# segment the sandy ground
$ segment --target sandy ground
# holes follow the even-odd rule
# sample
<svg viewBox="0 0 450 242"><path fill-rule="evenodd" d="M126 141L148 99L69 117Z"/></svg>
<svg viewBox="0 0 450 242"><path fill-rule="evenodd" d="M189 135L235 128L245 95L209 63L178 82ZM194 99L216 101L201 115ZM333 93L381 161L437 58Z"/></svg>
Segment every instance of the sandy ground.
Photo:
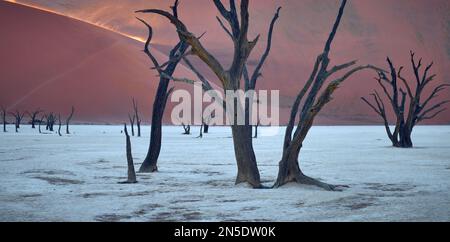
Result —
<svg viewBox="0 0 450 242"><path fill-rule="evenodd" d="M301 154L301 166L306 174L334 184L345 184L351 187L342 192L326 192L318 188L291 184L279 189L254 190L242 185L234 186L236 169L229 128L212 127L211 132L202 139L196 139L198 128L193 128L194 136L183 136L181 127L165 127L159 174L138 174L139 183L132 185L119 185L126 175L125 141L120 126L72 126L73 135L60 137L54 134L39 134L25 125L18 134L13 133L13 127L9 127L9 133L0 133L0 221L450 221L450 126L430 126L417 128L414 137L416 148L405 150L390 147L382 127L314 127ZM277 164L281 156L282 133L272 137L266 129L266 135L254 141L262 179L266 185L271 185L275 180L278 170ZM136 168L138 168L147 151L149 127L143 127L143 138L132 138Z"/></svg>

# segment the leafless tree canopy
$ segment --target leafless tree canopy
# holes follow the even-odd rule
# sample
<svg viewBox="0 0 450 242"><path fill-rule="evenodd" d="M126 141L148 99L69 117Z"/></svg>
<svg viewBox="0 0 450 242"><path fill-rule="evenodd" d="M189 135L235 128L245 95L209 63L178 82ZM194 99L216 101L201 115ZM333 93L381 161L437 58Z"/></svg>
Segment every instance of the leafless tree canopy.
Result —
<svg viewBox="0 0 450 242"><path fill-rule="evenodd" d="M424 96L423 91L432 83L436 76L435 74L429 74L434 63L430 63L421 74L422 60L421 58L418 63L412 50L410 54L412 69L414 73L415 80L410 82L402 76L403 65L397 71L393 63L388 56L387 60L390 70L390 75L388 76L383 72L379 72L376 79L389 103L396 117L395 128L392 133L386 111L386 106L378 91L374 91L371 95L375 101L371 102L363 96L362 100L368 105L383 119L387 134L394 147L411 148L413 144L411 137L414 127L421 122L425 120L433 119L447 109L442 106L450 102L450 100L443 101L431 104L437 98L439 93L445 90L450 84L442 84L435 87L429 96Z"/></svg>

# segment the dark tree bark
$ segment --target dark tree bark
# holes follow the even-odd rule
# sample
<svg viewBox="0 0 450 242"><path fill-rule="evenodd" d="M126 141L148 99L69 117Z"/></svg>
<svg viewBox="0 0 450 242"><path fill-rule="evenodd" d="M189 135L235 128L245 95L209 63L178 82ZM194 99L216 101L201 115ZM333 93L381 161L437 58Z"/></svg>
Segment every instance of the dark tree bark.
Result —
<svg viewBox="0 0 450 242"><path fill-rule="evenodd" d="M219 22L228 35L232 38L234 46L234 57L230 68L227 71L216 58L204 48L200 41L200 38L191 33L183 22L171 13L162 10L154 9L150 9L138 11L140 13L152 13L164 16L177 28L177 32L180 38L188 43L192 50L192 54L200 58L215 74L222 84L224 91L230 90L235 91L239 90L249 56L259 40L259 36L251 41L248 40L249 18L249 0L244 0L240 1L240 11L238 15L235 0L230 0L229 5L229 10L224 6L220 0L214 0L214 3L219 11L220 15L228 22L231 30L226 27L220 18L218 18ZM236 160L237 160L238 172L236 183L241 183L246 182L250 184L255 188L262 188L260 178L252 143L252 127L246 118L246 124L241 126L237 125L232 125L232 129ZM273 29L279 15L279 8L270 25L266 50L262 56L252 75L245 84L245 91L254 90L257 80L261 75L261 70L269 54L271 45ZM245 116L248 117L248 105L246 105L246 110L239 110L235 109L234 117L238 116L238 112L245 112ZM204 89L208 89L207 82L202 81ZM170 77L176 81L182 79ZM194 83L192 80L187 83Z"/></svg>
<svg viewBox="0 0 450 242"><path fill-rule="evenodd" d="M39 121L39 127L38 125L39 129L39 133L41 134L42 133L41 128L41 126L45 118L45 115L43 115Z"/></svg>
<svg viewBox="0 0 450 242"><path fill-rule="evenodd" d="M205 123L203 125L204 133L207 134L209 133L209 126L210 128L209 124Z"/></svg>
<svg viewBox="0 0 450 242"><path fill-rule="evenodd" d="M196 138L203 138L203 134L204 124L203 122L202 125L200 127L200 131L198 132L200 132L198 137Z"/></svg>
<svg viewBox="0 0 450 242"><path fill-rule="evenodd" d="M128 125L124 124L124 131L126 138L126 151L128 170L128 177L127 181L123 182L120 183L125 184L132 184L137 183L136 175L135 171L133 158L132 153L131 142L130 137L128 133L127 126Z"/></svg>
<svg viewBox="0 0 450 242"><path fill-rule="evenodd" d="M20 128L21 123L26 112L21 113L18 111L14 112L10 112L10 116L11 114L15 119L15 132L18 133L18 131Z"/></svg>
<svg viewBox="0 0 450 242"><path fill-rule="evenodd" d="M274 187L279 187L291 182L294 182L302 184L318 186L326 190L338 190L343 186L338 186L330 185L307 176L301 171L299 163L299 157L301 149L309 131L313 124L315 118L325 105L331 101L332 95L339 85L355 73L365 69L372 69L378 71L383 71L371 65L355 67L347 72L343 76L331 81L325 88L324 86L328 78L337 72L346 69L355 65L355 61L340 65L328 68L330 62L329 55L332 43L341 21L347 1L343 0L336 21L325 45L323 53L318 56L311 75L303 88L299 93L292 108L289 122L286 130L283 149L283 154L279 166L279 173ZM293 128L297 120L296 129ZM299 108L303 102L302 109ZM307 100L303 100L305 96Z"/></svg>
<svg viewBox="0 0 450 242"><path fill-rule="evenodd" d="M38 120L37 121L37 116L44 111L41 110L39 109L31 113L29 113L27 112L30 118L30 122L32 126L32 129L35 129L35 125Z"/></svg>
<svg viewBox="0 0 450 242"><path fill-rule="evenodd" d="M375 111L383 120L387 134L394 147L405 148L413 148L413 143L411 137L414 127L419 123L425 120L433 119L445 110L442 106L450 102L450 100L439 102L429 108L429 104L437 97L439 93L445 90L450 84L441 84L434 88L431 94L422 102L423 95L422 93L425 89L434 79L437 75L428 75L434 63L429 64L426 68L423 73L419 73L422 65L422 58L416 63L415 55L411 50L411 63L415 78L415 91L411 88L411 84L401 75L403 66L397 71L393 63L388 56L387 60L390 70L390 78L384 72L379 72L377 80L390 104L396 118L395 128L392 133L386 111L386 107L383 100L376 90L371 95L374 100L374 104L364 97L361 99ZM407 99L410 105L406 111L406 106ZM400 81L404 84L402 88Z"/></svg>
<svg viewBox="0 0 450 242"><path fill-rule="evenodd" d="M72 119L75 112L75 108L72 106L70 115L68 117L66 120L66 133L67 135L71 133L70 132L69 128L70 122Z"/></svg>
<svg viewBox="0 0 450 242"><path fill-rule="evenodd" d="M62 136L61 131L62 123L61 119L61 115L59 113L58 116L58 135L61 136Z"/></svg>
<svg viewBox="0 0 450 242"><path fill-rule="evenodd" d="M134 125L136 120L136 116L133 114L134 115L129 114L128 117L129 115L129 119L132 132L132 136L136 136L135 135Z"/></svg>
<svg viewBox="0 0 450 242"><path fill-rule="evenodd" d="M255 130L254 128L255 131L254 136L253 138L257 139L258 137L258 130L260 123L260 121L258 121L256 125L254 126Z"/></svg>
<svg viewBox="0 0 450 242"><path fill-rule="evenodd" d="M133 97L132 103L133 101L133 107L135 120L137 127L138 134L136 135L139 137L141 137L141 118L140 120L138 105L134 98Z"/></svg>
<svg viewBox="0 0 450 242"><path fill-rule="evenodd" d="M53 132L54 130L54 125L56 121L56 116L52 113L48 113L50 114L47 114L45 118L46 118L46 130Z"/></svg>
<svg viewBox="0 0 450 242"><path fill-rule="evenodd" d="M182 124L182 126L184 130L183 136L184 135L190 135L191 133L190 129L191 131L191 126L189 125Z"/></svg>
<svg viewBox="0 0 450 242"><path fill-rule="evenodd" d="M6 109L2 107L1 109L2 113L3 128L3 132L7 132L7 128L6 127L7 123L6 119L7 115Z"/></svg>
<svg viewBox="0 0 450 242"><path fill-rule="evenodd" d="M150 139L150 143L147 154L138 172L144 173L157 172L158 168L157 164L161 149L162 137L162 125L163 115L165 111L167 100L174 88L169 89L170 79L166 76L172 76L181 59L185 54L188 48L188 44L181 37L179 42L171 51L169 55L169 61L161 65L153 55L150 50L150 45L153 35L153 30L151 26L143 20L138 18L143 24L147 26L149 33L145 46L144 51L151 61L155 70L157 70L160 75L160 79L153 105L151 129ZM174 6L172 6L172 10L174 19L178 19L178 0L176 0Z"/></svg>

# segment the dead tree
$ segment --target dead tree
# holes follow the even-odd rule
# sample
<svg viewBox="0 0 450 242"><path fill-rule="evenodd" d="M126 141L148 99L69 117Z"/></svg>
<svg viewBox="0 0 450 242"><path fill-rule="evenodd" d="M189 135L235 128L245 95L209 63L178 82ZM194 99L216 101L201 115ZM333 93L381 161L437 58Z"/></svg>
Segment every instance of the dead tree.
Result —
<svg viewBox="0 0 450 242"><path fill-rule="evenodd" d="M203 121L200 127L200 131L198 132L200 132L198 137L196 138L203 138L203 131L204 127L204 123Z"/></svg>
<svg viewBox="0 0 450 242"><path fill-rule="evenodd" d="M168 63L160 64L156 58L155 58L150 50L150 45L153 35L153 30L151 26L143 20L138 18L148 29L149 33L147 40L144 47L144 52L148 57L152 63L155 70L157 70L160 75L159 86L158 84L157 92L153 104L151 130L150 139L150 143L147 154L138 172L154 172L158 171L157 164L161 149L162 137L162 122L168 98L172 92L173 88L169 89L170 79L165 75L172 76L182 57L188 49L188 44L181 38L177 45L170 51ZM172 6L172 15L174 19L178 19L178 0L176 0L174 6ZM161 73L167 74L162 76Z"/></svg>
<svg viewBox="0 0 450 242"><path fill-rule="evenodd" d="M184 130L183 136L184 135L190 135L191 133L191 127L188 123L188 125L186 125L183 123L182 122L182 126Z"/></svg>
<svg viewBox="0 0 450 242"><path fill-rule="evenodd" d="M5 108L3 107L1 107L2 114L3 128L3 132L7 132L7 127L6 129L7 123L7 119L6 121L7 113L7 112Z"/></svg>
<svg viewBox="0 0 450 242"><path fill-rule="evenodd" d="M50 113L45 116L46 122L46 130L53 132L54 130L54 125L56 121L56 117L54 113Z"/></svg>
<svg viewBox="0 0 450 242"><path fill-rule="evenodd" d="M123 182L119 182L122 184L132 184L137 183L136 175L134 167L134 163L132 153L131 142L130 137L128 133L127 126L128 125L124 124L124 131L126 138L126 151L128 170L128 177L127 181Z"/></svg>
<svg viewBox="0 0 450 242"><path fill-rule="evenodd" d="M61 119L61 115L59 113L58 116L58 135L61 136L62 136L61 131L62 123Z"/></svg>
<svg viewBox="0 0 450 242"><path fill-rule="evenodd" d="M260 125L260 121L259 119L256 125L254 125L254 127L255 131L254 136L253 138L257 139L258 137L258 129Z"/></svg>
<svg viewBox="0 0 450 242"><path fill-rule="evenodd" d="M432 83L436 75L430 75L429 73L434 63L429 64L421 74L420 71L422 64L422 59L417 63L415 58L415 54L411 51L411 59L412 69L414 73L415 81L415 86L412 90L411 85L401 74L404 67L400 67L397 71L393 63L388 56L387 60L390 70L390 74L389 78L384 72L379 72L377 80L390 104L396 118L395 128L392 133L386 111L386 107L383 100L377 91L371 94L374 100L374 104L365 98L361 99L368 105L383 119L386 132L394 147L405 148L413 148L413 143L411 137L414 127L421 122L425 120L433 119L445 110L442 106L450 102L450 100L439 102L430 107L431 103L438 95L441 92L447 88L450 84L442 84L435 87L429 96L423 97L422 93L428 85ZM409 104L408 108L405 106Z"/></svg>
<svg viewBox="0 0 450 242"><path fill-rule="evenodd" d="M15 119L15 132L18 133L18 131L20 128L21 123L26 112L21 113L18 111L14 112L10 112L9 114L13 116Z"/></svg>
<svg viewBox="0 0 450 242"><path fill-rule="evenodd" d="M132 132L132 136L134 137L135 136L134 125L136 120L136 116L134 114L132 115L130 114L128 115L129 119Z"/></svg>
<svg viewBox="0 0 450 242"><path fill-rule="evenodd" d="M42 115L39 121L39 127L38 125L39 131L40 135L42 133L41 130L41 126L46 116L44 115Z"/></svg>
<svg viewBox="0 0 450 242"><path fill-rule="evenodd" d="M136 102L134 98L133 97L132 103L133 101L133 107L135 120L137 128L137 137L141 137L141 120L139 115L139 111L137 101Z"/></svg>
<svg viewBox="0 0 450 242"><path fill-rule="evenodd" d="M219 61L209 52L205 48L200 41L200 38L191 33L185 24L177 18L177 16L166 11L155 9L140 10L139 13L151 13L160 15L166 17L177 28L177 32L181 40L185 40L192 49L190 53L200 58L215 74L220 81L224 91L235 91L240 90L243 73L247 70L246 66L249 57L252 51L258 42L259 36L251 41L248 40L249 20L249 0L244 0L240 1L240 10L239 14L234 0L229 0L229 10L224 6L220 0L214 0L214 3L220 14L228 23L231 29L227 28L221 18L217 18L221 26L232 39L234 46L234 56L230 69L225 69ZM236 183L242 183L246 182L250 184L255 188L261 188L260 176L252 143L252 127L249 123L249 106L246 101L245 110L237 107L232 115L235 119L239 115L245 114L246 120L245 125L238 125L236 122L231 126L232 130L235 153L238 169ZM245 80L245 91L254 90L255 88L257 79L261 76L261 70L268 56L270 51L273 29L279 15L279 7L270 25L267 44L265 51L258 63L254 71L252 76ZM210 84L202 80L204 89ZM172 77L171 79L178 80L182 79ZM189 80L188 83L194 83Z"/></svg>
<svg viewBox="0 0 450 242"><path fill-rule="evenodd" d="M37 117L40 113L44 112L42 110L38 109L37 110L31 113L27 112L27 113L30 118L30 122L32 126L32 129L35 129L35 125L38 120L37 121Z"/></svg>
<svg viewBox="0 0 450 242"><path fill-rule="evenodd" d="M336 186L324 183L305 175L300 168L299 161L299 155L305 139L313 124L315 118L325 105L332 100L332 95L343 82L355 73L365 69L373 69L377 71L383 71L371 65L353 67L357 62L353 61L347 63L329 68L330 61L329 56L332 43L341 21L347 1L343 0L336 21L325 45L324 51L317 58L311 75L302 89L297 96L295 102L292 107L290 118L285 134L282 159L279 163L279 173L274 187L279 187L290 182L294 182L302 184L318 186L327 190L337 190L342 186ZM327 80L333 75L351 67L353 68L340 77L335 78L324 87ZM299 107L303 103L302 108ZM296 127L294 133L294 125Z"/></svg>
<svg viewBox="0 0 450 242"><path fill-rule="evenodd" d="M66 134L68 135L70 134L69 127L70 122L72 119L75 112L75 108L72 106L70 115L68 117L66 120Z"/></svg>

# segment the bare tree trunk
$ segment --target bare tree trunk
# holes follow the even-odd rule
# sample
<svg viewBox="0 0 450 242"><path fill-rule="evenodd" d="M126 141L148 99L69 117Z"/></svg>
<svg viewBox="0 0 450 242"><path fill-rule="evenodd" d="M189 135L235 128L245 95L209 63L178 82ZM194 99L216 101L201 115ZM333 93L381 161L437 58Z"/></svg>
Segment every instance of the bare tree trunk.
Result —
<svg viewBox="0 0 450 242"><path fill-rule="evenodd" d="M3 129L3 132L7 132L6 123L7 123L6 120L7 113L5 108L2 107L1 109L2 113Z"/></svg>
<svg viewBox="0 0 450 242"><path fill-rule="evenodd" d="M62 136L61 131L62 123L61 119L61 115L59 113L58 115L58 125L59 123L58 131L58 135L61 136Z"/></svg>
<svg viewBox="0 0 450 242"><path fill-rule="evenodd" d="M203 131L204 125L202 122L202 125L200 127L200 132L198 137L196 138L203 138Z"/></svg>
<svg viewBox="0 0 450 242"><path fill-rule="evenodd" d="M129 113L129 119L132 132L132 136L135 136L134 126L136 118L136 116L134 115L130 115Z"/></svg>
<svg viewBox="0 0 450 242"><path fill-rule="evenodd" d="M182 124L184 131L183 135L190 135L191 134L190 129L191 131L191 127L188 123L188 125Z"/></svg>
<svg viewBox="0 0 450 242"><path fill-rule="evenodd" d="M207 134L209 133L209 125L205 123L204 126L204 133Z"/></svg>
<svg viewBox="0 0 450 242"><path fill-rule="evenodd" d="M66 121L66 133L67 135L70 134L69 127L70 122L72 119L75 112L75 108L72 106L70 115L69 116Z"/></svg>
<svg viewBox="0 0 450 242"><path fill-rule="evenodd" d="M40 120L39 125L39 133L41 134L42 133L41 130L41 126L45 117L45 115L43 115Z"/></svg>
<svg viewBox="0 0 450 242"><path fill-rule="evenodd" d="M139 111L137 102L134 98L132 99L133 105L134 115L137 126L138 131L138 135L136 136L141 137L141 120L139 115Z"/></svg>
<svg viewBox="0 0 450 242"><path fill-rule="evenodd" d="M258 122L255 126L255 133L253 138L257 139L258 137L258 130L260 123L259 119Z"/></svg>
<svg viewBox="0 0 450 242"><path fill-rule="evenodd" d="M248 125L233 125L232 130L234 146L235 154L236 159L238 168L238 172L236 180L236 184L243 183L247 182L255 188L262 188L260 181L260 177L252 142L251 135L252 127Z"/></svg>
<svg viewBox="0 0 450 242"><path fill-rule="evenodd" d="M10 112L10 113L15 119L15 132L18 133L19 128L20 130L20 125L24 116L25 116L26 112L21 113L18 111L14 112Z"/></svg>
<svg viewBox="0 0 450 242"><path fill-rule="evenodd" d="M134 163L133 159L132 152L130 137L128 133L126 124L124 124L124 130L126 138L126 152L128 168L128 177L127 181L123 182L120 183L125 184L132 184L137 183L136 175L134 167Z"/></svg>

